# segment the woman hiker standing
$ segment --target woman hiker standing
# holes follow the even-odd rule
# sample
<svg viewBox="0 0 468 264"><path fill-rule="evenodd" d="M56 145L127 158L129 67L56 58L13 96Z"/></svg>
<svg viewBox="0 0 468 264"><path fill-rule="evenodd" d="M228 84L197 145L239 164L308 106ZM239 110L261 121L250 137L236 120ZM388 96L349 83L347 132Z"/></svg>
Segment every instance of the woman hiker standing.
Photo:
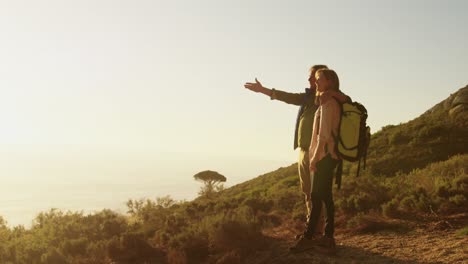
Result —
<svg viewBox="0 0 468 264"><path fill-rule="evenodd" d="M351 101L349 97L343 94L339 89L339 79L335 71L328 69L321 69L316 72L316 103L319 107L315 113L312 136L309 152L312 190L311 194L312 208L310 217L303 235L291 249L292 252L299 252L316 247L324 250L328 253L335 253L334 226L334 205L332 191L332 187L334 170L339 160L335 150L335 136L338 135L338 130L340 119L340 106L338 102L342 103ZM324 236L320 237L315 236L314 231L316 228L319 220L322 203L324 204L326 209L325 220L325 232Z"/></svg>

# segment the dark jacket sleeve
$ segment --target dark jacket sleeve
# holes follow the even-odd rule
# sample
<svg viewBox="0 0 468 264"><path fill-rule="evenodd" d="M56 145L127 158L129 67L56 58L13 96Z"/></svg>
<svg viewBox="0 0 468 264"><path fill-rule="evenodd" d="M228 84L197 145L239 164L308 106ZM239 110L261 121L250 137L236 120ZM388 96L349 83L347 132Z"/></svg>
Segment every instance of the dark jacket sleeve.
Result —
<svg viewBox="0 0 468 264"><path fill-rule="evenodd" d="M305 99L306 93L290 93L279 90L273 89L272 90L271 100L277 100L290 104L297 105L299 106L303 104Z"/></svg>

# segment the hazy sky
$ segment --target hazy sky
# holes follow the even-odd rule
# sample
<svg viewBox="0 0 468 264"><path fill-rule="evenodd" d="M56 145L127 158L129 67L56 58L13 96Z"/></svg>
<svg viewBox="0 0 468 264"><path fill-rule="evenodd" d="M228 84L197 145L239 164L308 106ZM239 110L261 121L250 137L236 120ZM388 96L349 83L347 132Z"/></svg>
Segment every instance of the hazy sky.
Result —
<svg viewBox="0 0 468 264"><path fill-rule="evenodd" d="M468 83L468 1L247 1L161 1L87 0L11 1L1 0L0 5L0 142L5 156L22 144L23 151L54 151L68 156L71 150L86 154L90 152L131 154L131 150L149 156L159 153L184 153L184 159L199 158L204 155L259 159L293 162L296 158L292 143L297 107L281 103L244 89L243 84L257 77L265 86L299 93L307 86L308 68L314 64L326 64L337 71L343 91L366 106L369 112L369 123L375 133L383 126L411 120Z"/></svg>

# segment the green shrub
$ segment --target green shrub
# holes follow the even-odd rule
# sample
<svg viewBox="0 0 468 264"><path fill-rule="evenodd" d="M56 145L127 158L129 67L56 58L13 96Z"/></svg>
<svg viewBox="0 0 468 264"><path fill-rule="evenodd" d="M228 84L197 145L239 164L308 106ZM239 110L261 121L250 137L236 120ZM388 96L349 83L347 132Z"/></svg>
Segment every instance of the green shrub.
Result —
<svg viewBox="0 0 468 264"><path fill-rule="evenodd" d="M468 202L467 198L463 195L459 194L456 195L449 198L449 201L457 206L464 206L468 204L467 202Z"/></svg>
<svg viewBox="0 0 468 264"><path fill-rule="evenodd" d="M63 253L63 254L74 257L77 256L81 255L85 255L86 253L87 246L89 243L88 239L83 237L84 238L73 239L67 240L63 243L62 244L60 248Z"/></svg>
<svg viewBox="0 0 468 264"><path fill-rule="evenodd" d="M465 227L459 230L458 229L457 235L460 236L468 236L468 226L465 226Z"/></svg>
<svg viewBox="0 0 468 264"><path fill-rule="evenodd" d="M41 257L41 261L42 263L53 264L60 264L69 263L64 255L55 248L50 248L47 253L43 254Z"/></svg>
<svg viewBox="0 0 468 264"><path fill-rule="evenodd" d="M383 205L382 204L382 209L383 215L389 218L396 218L400 216L400 212L398 208L399 206L399 202L397 199L393 199Z"/></svg>
<svg viewBox="0 0 468 264"><path fill-rule="evenodd" d="M214 226L209 232L210 241L214 249L224 252L230 250L237 250L243 252L250 253L264 246L264 241L260 225L254 222L238 220L224 220L224 219L212 225Z"/></svg>
<svg viewBox="0 0 468 264"><path fill-rule="evenodd" d="M257 212L266 212L270 211L273 206L274 202L271 200L266 199L262 198L249 198L245 200L244 200L242 204L247 206L250 207L256 216Z"/></svg>
<svg viewBox="0 0 468 264"><path fill-rule="evenodd" d="M257 219L262 228L274 227L279 226L282 222L282 218L280 214L276 211L275 211L268 213L264 213L262 212L257 215Z"/></svg>
<svg viewBox="0 0 468 264"><path fill-rule="evenodd" d="M300 202L304 203L304 197L301 192L297 188L296 190L286 189L287 190L282 190L277 192L274 197L274 207L276 208L280 208L283 210L290 212L295 208L297 203Z"/></svg>
<svg viewBox="0 0 468 264"><path fill-rule="evenodd" d="M392 134L390 135L389 140L390 144L394 144L397 145L407 143L409 140L408 136L403 132L401 130L397 130L399 131L396 131Z"/></svg>
<svg viewBox="0 0 468 264"><path fill-rule="evenodd" d="M183 256L187 257L187 263L202 263L208 257L209 251L209 246L208 235L205 231L199 230L195 228L190 228L175 235L170 241L168 245L172 250L177 250L183 252Z"/></svg>

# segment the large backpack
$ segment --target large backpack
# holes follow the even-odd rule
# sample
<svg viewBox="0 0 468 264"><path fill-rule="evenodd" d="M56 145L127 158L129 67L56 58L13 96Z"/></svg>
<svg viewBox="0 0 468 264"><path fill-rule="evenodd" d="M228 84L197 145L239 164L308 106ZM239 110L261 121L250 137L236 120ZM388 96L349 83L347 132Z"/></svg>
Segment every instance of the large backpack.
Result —
<svg viewBox="0 0 468 264"><path fill-rule="evenodd" d="M357 102L349 102L341 103L335 99L340 107L341 115L338 132L338 135L335 135L335 151L340 158L347 161L354 162L358 161L357 177L359 175L362 159L364 162L364 170L366 165L367 150L370 142L370 128L366 123L368 115L365 107L361 104ZM339 189L341 185L342 165L342 161L339 162L336 177L336 183Z"/></svg>

